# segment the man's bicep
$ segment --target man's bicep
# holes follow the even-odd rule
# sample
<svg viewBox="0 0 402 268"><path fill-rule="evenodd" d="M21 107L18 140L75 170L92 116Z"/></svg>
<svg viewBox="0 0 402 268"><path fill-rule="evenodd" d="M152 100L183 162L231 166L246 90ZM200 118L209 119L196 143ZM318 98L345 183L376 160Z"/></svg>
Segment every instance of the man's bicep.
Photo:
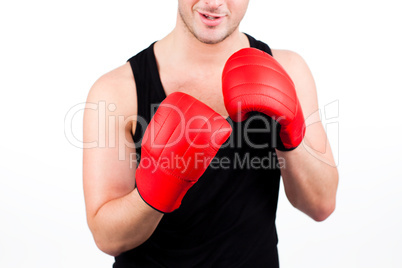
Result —
<svg viewBox="0 0 402 268"><path fill-rule="evenodd" d="M89 144L88 148L84 148L83 155L83 169L84 191L88 217L93 217L100 208L106 203L110 201L124 196L134 190L135 184L136 152L132 136L132 127L135 122L136 104L135 96L132 96L132 105L127 103L127 99L129 92L120 92L116 89L120 86L112 83L106 78L101 78L92 88L88 96L87 103L87 107L84 113L84 144Z"/></svg>
<svg viewBox="0 0 402 268"><path fill-rule="evenodd" d="M275 58L278 60L288 73L295 85L297 95L302 108L305 121L306 131L304 140L302 145L316 157L328 163L332 164L334 162L330 145L321 120L316 86L313 76L307 64L301 56L295 52L282 50L273 50Z"/></svg>

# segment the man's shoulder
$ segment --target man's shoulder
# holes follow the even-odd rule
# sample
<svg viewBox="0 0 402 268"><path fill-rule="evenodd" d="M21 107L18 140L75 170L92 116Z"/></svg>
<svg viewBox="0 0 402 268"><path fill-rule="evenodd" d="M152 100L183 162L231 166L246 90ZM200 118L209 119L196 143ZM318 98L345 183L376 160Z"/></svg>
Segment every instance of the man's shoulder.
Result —
<svg viewBox="0 0 402 268"><path fill-rule="evenodd" d="M114 69L106 73L97 79L91 88L88 94L87 102L97 103L101 102L105 102L107 106L111 105L115 105L116 109L121 111L124 114L133 114L136 110L136 88L134 79L130 64L131 63L127 62L125 64Z"/></svg>
<svg viewBox="0 0 402 268"><path fill-rule="evenodd" d="M303 58L297 53L293 51L288 50L276 49L272 49L273 56L282 66L289 75L293 81L295 85L296 91L300 101L303 111L305 115L310 115L318 109L317 96L316 88L313 76L307 64Z"/></svg>
<svg viewBox="0 0 402 268"><path fill-rule="evenodd" d="M292 78L298 79L298 78L306 76L306 75L311 76L311 73L309 68L307 64L301 55L295 52L290 50L280 49L272 49L272 52L273 56L282 66L288 73L291 77Z"/></svg>
<svg viewBox="0 0 402 268"><path fill-rule="evenodd" d="M288 65L299 64L303 61L305 61L303 59L297 52L289 50L283 49L271 49L272 51L273 56L277 61L283 65Z"/></svg>

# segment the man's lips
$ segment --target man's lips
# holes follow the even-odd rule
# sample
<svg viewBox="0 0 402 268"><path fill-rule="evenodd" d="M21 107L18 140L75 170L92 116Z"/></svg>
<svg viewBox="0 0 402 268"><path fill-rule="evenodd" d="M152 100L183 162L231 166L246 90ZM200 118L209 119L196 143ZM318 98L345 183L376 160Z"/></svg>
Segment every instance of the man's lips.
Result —
<svg viewBox="0 0 402 268"><path fill-rule="evenodd" d="M223 20L223 18L226 16L217 14L202 12L198 12L200 16L202 22L208 26L212 26L211 27L219 25Z"/></svg>
<svg viewBox="0 0 402 268"><path fill-rule="evenodd" d="M219 14L211 13L199 11L199 13L205 16L214 17L219 18L225 16L221 14Z"/></svg>

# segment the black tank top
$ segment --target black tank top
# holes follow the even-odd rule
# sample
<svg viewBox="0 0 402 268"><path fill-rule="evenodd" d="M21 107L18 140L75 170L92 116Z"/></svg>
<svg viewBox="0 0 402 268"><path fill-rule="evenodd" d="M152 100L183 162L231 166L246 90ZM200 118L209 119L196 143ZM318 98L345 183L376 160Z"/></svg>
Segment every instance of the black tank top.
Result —
<svg viewBox="0 0 402 268"><path fill-rule="evenodd" d="M257 113L241 123L235 123L230 118L226 119L233 126L233 132L199 180L186 194L179 209L171 213L164 215L156 229L149 239L141 245L115 258L114 268L133 267L170 267L174 268L209 267L279 267L277 248L277 236L275 223L280 177L279 163L274 149L270 145L271 135L260 129L267 128ZM151 105L160 103L166 96L160 80L152 44L147 48L129 60L134 74L138 99L138 114L148 123L152 116ZM265 44L247 35L251 47L260 49L272 55L270 48ZM144 130L138 123L133 139L139 146ZM142 150L138 145L137 154Z"/></svg>

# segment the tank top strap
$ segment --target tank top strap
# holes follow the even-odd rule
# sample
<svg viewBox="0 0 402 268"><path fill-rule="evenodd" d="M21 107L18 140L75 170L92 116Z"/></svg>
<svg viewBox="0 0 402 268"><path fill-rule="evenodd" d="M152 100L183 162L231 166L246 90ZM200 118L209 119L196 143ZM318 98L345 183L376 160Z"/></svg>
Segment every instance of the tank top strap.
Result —
<svg viewBox="0 0 402 268"><path fill-rule="evenodd" d="M133 73L136 86L137 98L137 114L138 118L135 132L133 138L135 144L141 144L142 137L145 131L144 127L149 123L153 115L154 111L152 111L152 105L161 103L166 97L161 81L158 70L155 55L153 50L155 42L150 45L150 46L129 59L128 62L130 63ZM145 123L147 124L141 124L140 120ZM156 107L154 107L155 111Z"/></svg>
<svg viewBox="0 0 402 268"><path fill-rule="evenodd" d="M273 57L272 52L269 46L265 43L255 39L255 38L251 36L246 33L244 33L248 38L250 45L250 47L259 49L271 55Z"/></svg>

